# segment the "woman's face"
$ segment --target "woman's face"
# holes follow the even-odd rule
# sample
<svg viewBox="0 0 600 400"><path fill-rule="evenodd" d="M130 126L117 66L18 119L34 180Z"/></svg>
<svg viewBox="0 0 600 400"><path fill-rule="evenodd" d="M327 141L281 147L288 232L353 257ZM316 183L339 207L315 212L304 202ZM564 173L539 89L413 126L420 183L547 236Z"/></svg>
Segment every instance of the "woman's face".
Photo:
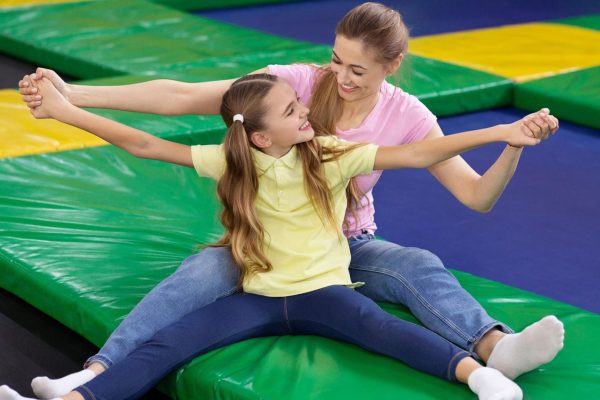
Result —
<svg viewBox="0 0 600 400"><path fill-rule="evenodd" d="M360 40L348 39L344 36L338 35L335 40L332 56L331 69L337 78L339 96L346 101L358 101L377 96L381 85L386 76L393 71L387 66L376 61L373 51L364 48L363 44Z"/></svg>

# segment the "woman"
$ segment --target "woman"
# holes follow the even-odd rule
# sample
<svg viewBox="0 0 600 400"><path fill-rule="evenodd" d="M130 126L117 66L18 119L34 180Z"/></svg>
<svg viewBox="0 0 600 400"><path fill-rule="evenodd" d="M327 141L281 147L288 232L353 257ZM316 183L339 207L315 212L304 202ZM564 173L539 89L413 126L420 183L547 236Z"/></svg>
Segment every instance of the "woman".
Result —
<svg viewBox="0 0 600 400"><path fill-rule="evenodd" d="M345 226L351 253L350 273L353 281L367 283L358 291L375 300L405 305L427 327L491 365L502 369L506 376L513 378L551 360L559 350L551 341L557 331L537 322L521 334L515 334L505 325L495 320L463 289L435 255L427 251L374 239L375 229L372 189L382 172L356 179L360 190L365 194L357 205L356 216L347 215ZM334 132L343 139L387 145L400 144L444 136L434 117L417 99L386 83L384 78L396 72L407 51L408 33L398 12L376 3L366 3L351 10L338 24L331 65L323 70L310 66L270 66L257 72L269 72L284 78L292 85L304 103L311 106L311 121L316 128ZM220 249L207 249L187 259L177 271L150 292L113 334L99 353L88 360L87 369L59 380L37 378L31 383L37 395L48 398L63 394L108 368L158 331L183 315L236 291L238 272L228 253ZM20 81L22 95L34 114L43 100L30 84L30 79L49 78L64 96L77 106L110 108L170 115L198 113L217 114L219 101L233 80L190 84L164 80L117 87L91 87L66 85L53 71L38 69L37 73ZM481 177L461 158L455 156L428 169L457 199L470 208L483 212L489 211L498 199L515 170L523 149L507 145L498 159ZM530 135L543 140L558 128L558 122L545 110L527 117L526 123Z"/></svg>

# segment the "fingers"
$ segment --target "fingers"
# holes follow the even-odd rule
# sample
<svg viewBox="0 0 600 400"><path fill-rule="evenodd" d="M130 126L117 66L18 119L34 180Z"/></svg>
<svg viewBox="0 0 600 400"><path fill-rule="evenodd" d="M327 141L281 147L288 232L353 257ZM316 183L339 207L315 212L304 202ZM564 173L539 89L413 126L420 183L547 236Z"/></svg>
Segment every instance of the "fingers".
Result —
<svg viewBox="0 0 600 400"><path fill-rule="evenodd" d="M534 138L544 139L548 136L549 130L548 128L547 115L544 111L540 111L540 112L530 115L526 118L524 122L526 126L530 129L533 134Z"/></svg>
<svg viewBox="0 0 600 400"><path fill-rule="evenodd" d="M550 134L554 134L558 129L559 124L558 120L554 116L550 115L550 111L548 108L544 108L536 113L530 114L523 119L523 124L526 128L525 134L531 137L543 140L547 139Z"/></svg>
<svg viewBox="0 0 600 400"><path fill-rule="evenodd" d="M19 83L19 91L21 95L22 99L27 105L31 110L41 105L42 97L40 93L36 83L32 81L30 75L25 75Z"/></svg>
<svg viewBox="0 0 600 400"><path fill-rule="evenodd" d="M555 134L558 131L559 127L559 120L555 117L551 115L550 116L551 124L551 128L550 132L551 134Z"/></svg>

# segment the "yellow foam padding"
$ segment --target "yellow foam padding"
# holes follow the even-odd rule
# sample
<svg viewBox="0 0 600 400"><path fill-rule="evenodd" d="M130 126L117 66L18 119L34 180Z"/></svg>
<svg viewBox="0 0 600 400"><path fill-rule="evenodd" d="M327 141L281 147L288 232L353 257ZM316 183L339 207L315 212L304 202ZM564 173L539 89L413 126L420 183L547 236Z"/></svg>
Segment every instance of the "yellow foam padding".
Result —
<svg viewBox="0 0 600 400"><path fill-rule="evenodd" d="M531 23L421 37L412 39L409 47L411 53L488 72L509 78L519 82L530 80L589 67L600 65L600 31L560 24L542 23Z"/></svg>
<svg viewBox="0 0 600 400"><path fill-rule="evenodd" d="M0 158L12 157L61 151L103 145L108 144L92 134L51 119L35 119L30 113L26 105L21 99L20 94L14 90L0 90Z"/></svg>
<svg viewBox="0 0 600 400"><path fill-rule="evenodd" d="M86 1L84 0L0 0L0 8L17 7L28 6L48 4L65 3L74 2Z"/></svg>

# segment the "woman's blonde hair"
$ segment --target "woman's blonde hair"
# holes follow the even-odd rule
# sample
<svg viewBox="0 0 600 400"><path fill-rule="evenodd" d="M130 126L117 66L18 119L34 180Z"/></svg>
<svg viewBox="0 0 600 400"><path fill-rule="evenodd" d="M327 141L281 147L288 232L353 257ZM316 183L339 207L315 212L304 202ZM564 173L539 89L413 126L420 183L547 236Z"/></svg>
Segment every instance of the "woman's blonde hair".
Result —
<svg viewBox="0 0 600 400"><path fill-rule="evenodd" d="M223 96L220 113L228 129L223 145L226 161L225 171L217 185L217 193L223 205L221 221L226 230L225 235L214 245L230 247L233 257L241 272L240 284L253 273L269 271L272 267L271 263L264 254L265 232L256 212L255 203L259 188L258 174L252 152L251 134L266 128L264 118L267 111L263 100L278 81L278 77L267 74L254 74L245 76L235 81ZM305 190L322 222L338 233L339 229L334 213L332 195L322 168L322 163L334 160L356 146L349 146L331 149L323 147L314 138L309 141L297 144L298 155L303 165L304 183ZM237 113L243 115L243 122L232 120Z"/></svg>
<svg viewBox="0 0 600 400"><path fill-rule="evenodd" d="M380 3L366 2L352 9L338 22L335 33L348 39L361 41L364 49L368 49L374 55L377 62L384 65L389 65L407 52L408 46L409 32L398 12ZM320 68L317 74L317 79L310 104L311 112L309 116L310 121L315 130L332 134L336 134L336 125L342 115L343 104L338 94L338 86L336 77L329 64ZM360 198L364 195L360 190L355 179L352 179L347 189L348 209L358 222L355 210L360 203ZM349 231L354 227L344 226Z"/></svg>

